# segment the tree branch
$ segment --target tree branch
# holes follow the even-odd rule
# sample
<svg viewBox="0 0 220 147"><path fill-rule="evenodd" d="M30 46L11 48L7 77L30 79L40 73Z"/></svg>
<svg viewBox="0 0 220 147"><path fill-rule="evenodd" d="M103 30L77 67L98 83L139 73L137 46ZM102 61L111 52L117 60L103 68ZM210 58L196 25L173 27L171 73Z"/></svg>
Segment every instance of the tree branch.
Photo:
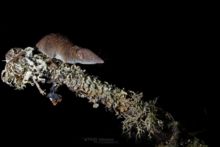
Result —
<svg viewBox="0 0 220 147"><path fill-rule="evenodd" d="M73 65L65 64L57 60L53 61L41 53L35 54L33 53L34 49L30 47L24 49L18 48L13 48L6 53L6 62L5 69L2 71L1 76L2 81L9 85L14 87L19 90L24 89L28 83L29 85L36 86L42 95L46 94L40 87L39 83L43 84L47 82L53 82L54 84L59 86L64 84L72 91L76 93L78 97L87 98L89 102L93 104L93 108L97 108L101 104L105 106L109 111L114 112L117 118L123 118L122 125L123 133L130 137L134 137L138 140L145 140L155 142L159 146L189 146L195 144L195 138L190 136L183 138L181 136L181 132L177 123L169 113L156 106L156 100L146 102L142 101L143 93L136 93L132 91L127 91L109 83L100 81L97 77L89 75L77 65ZM62 101L52 97L50 99L54 105ZM197 140L196 145L199 146L205 146ZM57 95L54 92L51 96Z"/></svg>

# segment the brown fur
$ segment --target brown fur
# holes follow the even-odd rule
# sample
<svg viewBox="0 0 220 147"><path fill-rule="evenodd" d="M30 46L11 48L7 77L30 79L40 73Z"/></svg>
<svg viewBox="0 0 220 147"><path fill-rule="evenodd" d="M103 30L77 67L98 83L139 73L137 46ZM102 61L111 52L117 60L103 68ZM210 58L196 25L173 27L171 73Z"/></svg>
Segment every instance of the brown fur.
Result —
<svg viewBox="0 0 220 147"><path fill-rule="evenodd" d="M73 57L75 52L74 48L71 47L73 47L73 43L72 43L66 38L58 34L49 34L42 38L36 45L37 48L42 52L51 58L55 58L57 54L62 55L63 59L64 63L65 62L69 59Z"/></svg>
<svg viewBox="0 0 220 147"><path fill-rule="evenodd" d="M67 38L58 34L56 34L52 33L52 34L47 35L40 40L36 45L36 46L39 50L40 51L45 54L51 58L55 58L59 59L65 63L76 63L89 64L104 63L104 61L91 51L89 49L85 49L77 46L75 45Z"/></svg>

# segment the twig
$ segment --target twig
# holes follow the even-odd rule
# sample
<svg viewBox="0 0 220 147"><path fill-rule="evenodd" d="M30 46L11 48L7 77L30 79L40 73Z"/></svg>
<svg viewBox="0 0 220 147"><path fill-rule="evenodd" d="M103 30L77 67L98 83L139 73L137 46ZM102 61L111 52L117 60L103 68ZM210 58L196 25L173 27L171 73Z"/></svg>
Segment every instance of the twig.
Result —
<svg viewBox="0 0 220 147"><path fill-rule="evenodd" d="M36 80L35 79L34 77L33 80L40 93L43 95L47 95L46 94L45 90L42 90L40 86Z"/></svg>

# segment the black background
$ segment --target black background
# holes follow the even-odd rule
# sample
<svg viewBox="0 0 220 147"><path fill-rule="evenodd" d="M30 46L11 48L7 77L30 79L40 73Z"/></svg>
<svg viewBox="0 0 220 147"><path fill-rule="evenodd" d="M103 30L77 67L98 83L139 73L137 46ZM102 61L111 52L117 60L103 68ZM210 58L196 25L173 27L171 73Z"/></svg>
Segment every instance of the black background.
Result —
<svg viewBox="0 0 220 147"><path fill-rule="evenodd" d="M180 124L190 132L203 131L197 136L208 142L207 135L207 105L208 97L206 88L207 76L209 64L208 60L206 36L207 32L207 14L203 11L176 7L176 9L170 9L162 6L149 9L151 6L145 6L134 8L134 6L127 7L123 5L115 6L106 5L98 10L92 7L89 8L82 6L80 8L72 6L63 9L58 7L49 9L34 8L28 7L21 12L16 9L12 14L6 10L4 19L2 18L0 29L0 59L4 60L5 53L12 47L23 47L34 46L40 38L49 33L60 33L66 36L76 44L80 46L88 48L92 50L105 60L104 65L82 65L82 68L86 69L89 74L95 75L102 79L118 86L138 92L144 92L144 100L149 100L158 97L158 105L171 113ZM40 95L36 87L29 86L22 91L17 91L0 81L1 96L0 108L1 124L1 139L8 144L14 143L19 144L28 144L28 142L40 144L64 144L87 143L85 140L89 138L108 138L116 140L119 143L130 143L121 134L121 123L111 113L106 111L102 106L97 109L93 109L86 99L81 99L77 97L64 86L60 88L59 92L63 95L63 102L54 108L48 99ZM4 67L5 63L1 61L0 65L1 71Z"/></svg>

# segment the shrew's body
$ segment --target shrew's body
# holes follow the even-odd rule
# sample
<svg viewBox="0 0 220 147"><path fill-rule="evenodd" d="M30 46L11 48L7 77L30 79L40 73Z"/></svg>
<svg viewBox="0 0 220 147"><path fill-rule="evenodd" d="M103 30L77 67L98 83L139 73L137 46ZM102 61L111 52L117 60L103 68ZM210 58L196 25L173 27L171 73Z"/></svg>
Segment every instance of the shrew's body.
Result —
<svg viewBox="0 0 220 147"><path fill-rule="evenodd" d="M104 63L104 61L94 53L90 50L85 48L82 48L78 46L73 44L69 39L61 35L52 33L43 37L36 45L36 46L38 49L40 51L45 54L49 57L58 59L64 62L65 63L76 64L74 63L87 64L99 64Z"/></svg>

